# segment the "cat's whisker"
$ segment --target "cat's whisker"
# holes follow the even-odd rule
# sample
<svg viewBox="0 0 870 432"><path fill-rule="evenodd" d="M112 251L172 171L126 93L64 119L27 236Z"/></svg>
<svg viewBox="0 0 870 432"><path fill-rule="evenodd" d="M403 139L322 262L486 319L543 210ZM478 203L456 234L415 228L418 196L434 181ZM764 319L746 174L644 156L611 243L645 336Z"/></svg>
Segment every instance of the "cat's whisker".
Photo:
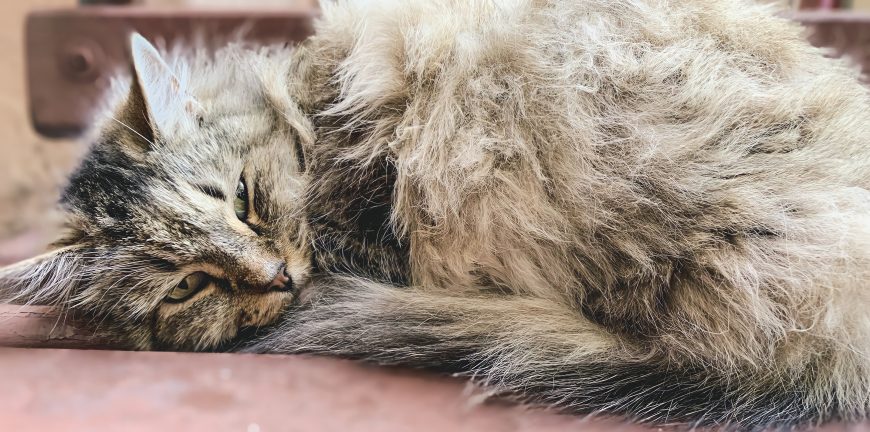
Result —
<svg viewBox="0 0 870 432"><path fill-rule="evenodd" d="M148 139L140 133L127 124L118 119L111 114L107 113L106 116L120 125L124 127L134 134L139 137L148 144L152 147L154 147L155 143Z"/></svg>

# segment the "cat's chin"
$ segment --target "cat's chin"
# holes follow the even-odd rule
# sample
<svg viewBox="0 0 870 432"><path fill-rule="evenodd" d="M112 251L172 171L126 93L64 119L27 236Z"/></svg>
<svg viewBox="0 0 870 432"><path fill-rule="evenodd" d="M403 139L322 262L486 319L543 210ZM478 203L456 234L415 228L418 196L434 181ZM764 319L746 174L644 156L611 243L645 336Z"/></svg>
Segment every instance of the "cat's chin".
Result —
<svg viewBox="0 0 870 432"><path fill-rule="evenodd" d="M240 318L237 331L234 336L212 347L204 349L207 351L224 352L239 351L256 339L270 332L272 328L280 324L285 313L295 301L298 288L290 290L274 291L261 295L258 300L257 315L249 315L245 318Z"/></svg>
<svg viewBox="0 0 870 432"><path fill-rule="evenodd" d="M242 327L233 338L223 342L212 348L205 350L211 352L235 352L242 351L254 341L268 334L281 322L277 321L269 325L263 326L254 326Z"/></svg>
<svg viewBox="0 0 870 432"><path fill-rule="evenodd" d="M335 279L333 276L323 275L312 275L301 284L294 286L294 295L291 304L299 306L308 304L314 302L326 292L330 288L334 288L339 283L339 279Z"/></svg>
<svg viewBox="0 0 870 432"><path fill-rule="evenodd" d="M251 321L240 323L240 332L247 327L262 327L274 325L288 308L294 303L299 289L294 288L289 290L273 291L262 295L258 309L260 312L258 315L251 317Z"/></svg>
<svg viewBox="0 0 870 432"><path fill-rule="evenodd" d="M239 329L247 327L262 327L271 325L278 321L285 310L293 303L296 296L296 290L283 290L281 291L270 291L256 296L256 298L250 300L246 307L240 311L237 323Z"/></svg>

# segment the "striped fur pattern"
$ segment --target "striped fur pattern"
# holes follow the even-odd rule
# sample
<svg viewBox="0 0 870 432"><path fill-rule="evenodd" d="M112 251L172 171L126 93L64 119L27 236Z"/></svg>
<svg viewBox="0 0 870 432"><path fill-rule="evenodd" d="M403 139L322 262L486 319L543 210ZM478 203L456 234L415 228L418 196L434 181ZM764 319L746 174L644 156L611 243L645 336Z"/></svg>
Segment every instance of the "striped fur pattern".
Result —
<svg viewBox="0 0 870 432"><path fill-rule="evenodd" d="M56 253L5 272L21 298L54 300L115 318L116 335L140 348L214 348L236 338L240 328L275 325L267 335L248 343L247 351L326 354L468 375L498 394L575 413L610 413L650 422L762 428L865 418L870 406L870 101L854 70L805 43L797 26L774 16L771 9L743 0L377 0L326 2L316 35L292 51L274 48L267 54L236 47L211 60L188 54L170 56L180 86L156 86L171 96L149 98L148 84L138 87L151 114L144 119L127 110L126 122L167 152L136 160L122 129L105 126L98 134L102 141L72 180L66 199L74 233ZM242 237L252 245L208 259L216 280L244 280L235 261L252 251L296 262L294 293L252 293L233 282L174 307L178 318L168 327L157 274L184 276L176 257L183 251L219 249L238 241L233 220L215 219L205 197L183 199L184 170L172 168L196 155L198 174L214 173L228 189L243 162L272 179L258 195L270 229ZM271 311L255 322L227 323L236 310L206 307L218 293L228 299L246 294ZM98 182L100 168L126 171L140 162L151 170L130 173L131 183L100 184L97 193L76 192ZM130 265L141 271L135 285L125 281ZM95 254L103 267L78 266Z"/></svg>
<svg viewBox="0 0 870 432"><path fill-rule="evenodd" d="M233 45L211 56L202 51L169 53L167 63L146 40L134 35L131 45L135 67L132 79L118 81L104 112L98 113L90 151L70 179L60 202L68 217L68 233L56 242L57 250L2 270L2 296L16 302L54 304L91 318L97 332L135 349L215 349L247 330L271 324L293 299L293 292L264 289L283 267L297 285L305 284L311 260L303 225L302 199L305 181L296 128L284 119L284 112L263 83L284 80L267 74L286 69L291 52L282 46L247 50ZM185 302L169 302L167 296L189 275L199 272L211 275L205 286ZM233 201L240 178L248 183L251 211L245 222L234 214Z"/></svg>

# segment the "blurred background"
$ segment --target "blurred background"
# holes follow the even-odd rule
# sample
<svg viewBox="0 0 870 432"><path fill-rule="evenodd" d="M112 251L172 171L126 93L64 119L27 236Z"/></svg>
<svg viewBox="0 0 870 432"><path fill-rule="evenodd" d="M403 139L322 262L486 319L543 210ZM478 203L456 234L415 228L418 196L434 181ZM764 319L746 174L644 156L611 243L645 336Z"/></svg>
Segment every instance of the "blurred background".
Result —
<svg viewBox="0 0 870 432"><path fill-rule="evenodd" d="M75 0L28 0L22 1L3 2L0 6L0 50L3 54L3 66L0 70L0 261L6 261L41 248L46 240L45 236L53 233L52 228L42 228L56 225L56 217L52 210L56 195L56 187L75 162L80 147L68 140L59 141L42 139L33 131L30 122L26 97L23 30L26 13L35 8L69 7L75 5ZM31 231L40 228L44 234Z"/></svg>
<svg viewBox="0 0 870 432"><path fill-rule="evenodd" d="M28 50L25 43L25 25L28 14L60 9L69 13L95 7L121 9L132 7L123 3L132 3L138 9L148 8L166 10L231 10L238 14L254 11L301 10L316 11L316 0L111 0L21 0L3 2L0 6L0 42L5 66L0 69L0 175L0 265L33 255L43 250L56 234L60 221L55 205L59 187L85 149L84 145L73 138L47 138L35 132L31 104L28 94L28 79L33 88L53 91L60 84L57 79L47 84L39 81L45 79L32 68L28 78L27 68ZM833 30L846 27L841 21L854 21L849 19L829 23L825 14L844 15L848 17L870 15L870 0L758 0L774 3L788 10L798 10L826 23L829 35L816 43L850 45L858 62L863 62L862 54L870 43L870 32L866 31L867 25L855 26L845 36ZM42 106L68 103L61 97L50 93L42 97ZM33 44L28 55L50 57L55 53L35 53ZM115 6L94 6L98 3L115 3ZM36 51L49 48L36 44Z"/></svg>

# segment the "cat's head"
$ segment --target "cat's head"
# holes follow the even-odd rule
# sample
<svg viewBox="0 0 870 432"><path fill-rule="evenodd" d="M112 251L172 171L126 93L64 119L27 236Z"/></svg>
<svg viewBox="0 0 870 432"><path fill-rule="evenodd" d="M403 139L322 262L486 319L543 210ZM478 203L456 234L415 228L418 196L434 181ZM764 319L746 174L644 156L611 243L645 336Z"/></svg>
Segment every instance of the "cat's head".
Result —
<svg viewBox="0 0 870 432"><path fill-rule="evenodd" d="M234 338L243 329L268 325L278 318L310 271L310 256L301 204L306 178L302 144L310 136L306 120L294 108L286 93L285 78L291 51L279 48L257 52L228 48L213 56L191 53L167 60L141 36L133 35L130 43L134 67L129 89L97 128L90 151L68 183L61 201L68 218L68 232L48 254L0 270L0 290L15 301L57 305L77 310L94 318L100 330L139 349L211 349Z"/></svg>

